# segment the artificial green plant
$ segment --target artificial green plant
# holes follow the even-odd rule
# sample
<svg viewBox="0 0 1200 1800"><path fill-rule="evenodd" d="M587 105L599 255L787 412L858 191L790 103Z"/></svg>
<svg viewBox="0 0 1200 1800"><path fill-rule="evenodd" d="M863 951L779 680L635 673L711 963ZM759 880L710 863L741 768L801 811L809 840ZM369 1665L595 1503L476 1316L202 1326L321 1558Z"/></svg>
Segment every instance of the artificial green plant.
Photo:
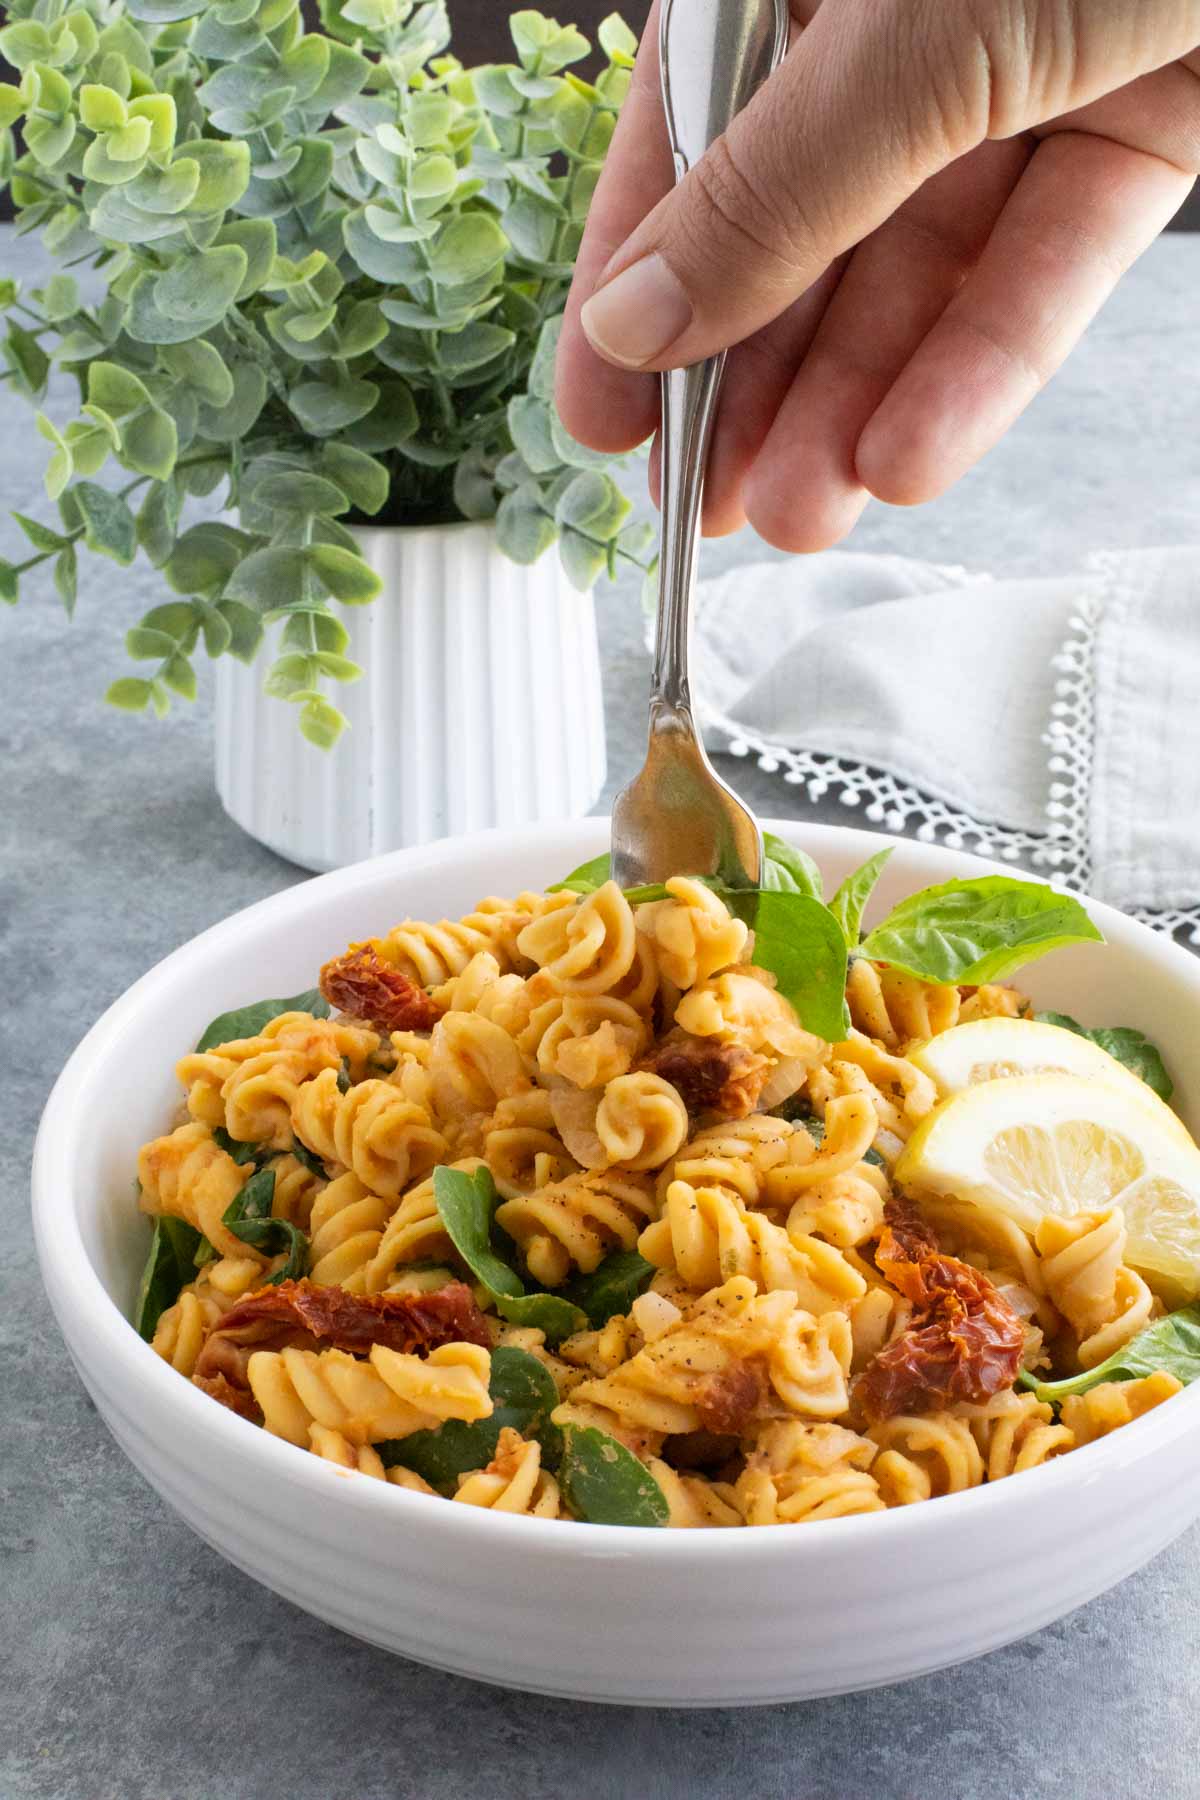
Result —
<svg viewBox="0 0 1200 1800"><path fill-rule="evenodd" d="M598 30L605 65L593 83L570 70L591 48L579 31L527 10L511 17L516 62L466 71L450 54L445 0L321 0L322 31L307 32L295 0L13 0L0 45L19 82L0 85L0 185L9 185L21 233L37 229L62 269L28 296L12 278L0 282L6 382L37 404L55 364L77 377L80 413L61 431L40 411L36 425L51 447L45 483L61 520L54 528L16 515L33 551L22 563L0 562L0 598L15 603L22 574L49 560L66 610L74 608L80 546L128 564L140 549L174 593L128 633L127 649L148 671L114 681L108 696L122 708L167 712L170 694L195 695L194 651L254 658L267 621L286 621L267 691L297 705L303 734L329 747L345 725L327 686L358 676L334 606L371 602L380 588L346 524L362 520L409 525L494 517L500 547L517 562L531 563L556 541L567 575L582 590L626 559L645 566L650 530L628 523L629 506L601 458L571 440L550 398L555 341L584 218L629 80L636 40L615 13ZM186 497L218 493L230 517L180 525ZM129 480L93 479L116 464ZM69 269L94 270L81 288Z"/></svg>

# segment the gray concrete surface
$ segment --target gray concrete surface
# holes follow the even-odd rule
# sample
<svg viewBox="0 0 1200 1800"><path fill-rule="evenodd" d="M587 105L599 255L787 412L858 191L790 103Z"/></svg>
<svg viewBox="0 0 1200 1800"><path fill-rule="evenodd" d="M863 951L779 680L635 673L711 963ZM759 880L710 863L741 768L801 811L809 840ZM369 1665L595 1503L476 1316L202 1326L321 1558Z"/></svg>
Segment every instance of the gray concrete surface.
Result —
<svg viewBox="0 0 1200 1800"><path fill-rule="evenodd" d="M686 1800L1120 1800L1190 1800L1200 1793L1200 1730L1195 1699L1200 1538L1192 1532L1124 1586L1029 1640L968 1666L895 1689L795 1707L688 1714L583 1707L484 1688L393 1659L318 1624L240 1574L194 1537L127 1465L84 1395L43 1300L28 1224L27 1166L36 1119L58 1068L85 1029L138 974L219 917L303 877L226 821L212 792L208 696L164 725L107 712L99 694L122 665L121 633L156 596L152 571L92 564L74 625L64 621L46 580L1 620L0 920L4 1102L0 1110L0 1493L0 1797L18 1800L448 1800L470 1792L505 1800ZM872 511L854 544L1013 571L1070 569L1090 547L1185 542L1200 539L1200 459L1195 428L1200 240L1163 240L1130 276L1081 351L998 452L944 501L918 514ZM640 755L645 670L634 595L623 591L602 598L614 785ZM43 517L43 446L0 388L2 502ZM733 763L732 776L760 809L796 814L804 802L778 779ZM37 276L32 252L0 236L0 272ZM1011 1544L1013 1582L1038 1581L1038 1545ZM4 518L0 554L24 553ZM752 551L737 541L713 551L714 560Z"/></svg>

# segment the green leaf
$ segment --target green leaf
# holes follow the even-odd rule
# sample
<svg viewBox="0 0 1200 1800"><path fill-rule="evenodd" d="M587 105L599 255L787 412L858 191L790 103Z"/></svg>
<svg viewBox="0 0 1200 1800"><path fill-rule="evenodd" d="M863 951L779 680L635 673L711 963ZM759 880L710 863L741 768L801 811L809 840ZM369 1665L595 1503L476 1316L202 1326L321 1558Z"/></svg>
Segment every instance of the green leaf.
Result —
<svg viewBox="0 0 1200 1800"><path fill-rule="evenodd" d="M178 487L174 481L155 482L149 487L136 516L137 540L155 567L161 568L171 555L176 543L176 533L180 511L180 499Z"/></svg>
<svg viewBox="0 0 1200 1800"><path fill-rule="evenodd" d="M591 1275L578 1277L563 1290L564 1296L583 1310L592 1329L600 1329L611 1317L628 1313L634 1300L648 1287L656 1268L636 1251L621 1251L612 1252Z"/></svg>
<svg viewBox="0 0 1200 1800"><path fill-rule="evenodd" d="M9 605L17 604L19 597L19 576L16 566L6 559L0 557L0 602Z"/></svg>
<svg viewBox="0 0 1200 1800"><path fill-rule="evenodd" d="M991 876L967 880L955 880L923 891L901 902L864 940L861 951L872 960L886 962L921 979L944 985L977 985L995 981L1051 950L1080 942L1104 942L1101 934L1078 901L1043 884L1002 876Z"/></svg>
<svg viewBox="0 0 1200 1800"><path fill-rule="evenodd" d="M60 273L52 276L46 284L41 294L41 307L45 316L56 323L70 318L79 310L80 302L78 286L74 278L67 274Z"/></svg>
<svg viewBox="0 0 1200 1800"><path fill-rule="evenodd" d="M568 891L586 895L596 891L611 878L611 855L606 852L579 866L561 881L550 886L548 892Z"/></svg>
<svg viewBox="0 0 1200 1800"><path fill-rule="evenodd" d="M288 404L303 428L317 436L327 436L363 419L379 403L380 389L370 381L350 379L338 383L304 382L291 389L288 396Z"/></svg>
<svg viewBox="0 0 1200 1800"><path fill-rule="evenodd" d="M219 1045L259 1035L268 1023L282 1014L295 1011L321 1018L330 1017L330 1007L318 990L310 990L286 999L263 1000L236 1008L217 1016L204 1031L196 1046L196 1053L201 1054Z"/></svg>
<svg viewBox="0 0 1200 1800"><path fill-rule="evenodd" d="M497 221L489 213L475 212L460 215L449 223L436 240L431 257L432 273L438 282L453 287L473 282L488 274L495 265L503 260L508 250L508 240Z"/></svg>
<svg viewBox="0 0 1200 1800"><path fill-rule="evenodd" d="M1169 1101L1173 1092L1173 1085L1158 1048L1137 1029L1126 1027L1088 1029L1069 1016L1053 1012L1035 1014L1037 1020L1066 1029L1096 1044L1142 1080L1164 1101Z"/></svg>
<svg viewBox="0 0 1200 1800"><path fill-rule="evenodd" d="M239 566L252 538L220 521L210 520L191 527L180 536L164 567L164 574L170 586L178 593L189 595L214 590L223 586Z"/></svg>
<svg viewBox="0 0 1200 1800"><path fill-rule="evenodd" d="M215 247L233 245L242 249L247 258L247 269L235 297L235 302L241 302L259 290L267 280L277 253L277 237L275 225L270 219L236 219L224 225L214 241Z"/></svg>
<svg viewBox="0 0 1200 1800"><path fill-rule="evenodd" d="M830 902L830 909L841 924L849 950L856 950L861 936L861 920L867 902L892 851L887 847L872 857L842 882Z"/></svg>
<svg viewBox="0 0 1200 1800"><path fill-rule="evenodd" d="M383 464L364 452L345 444L327 441L321 445L321 468L324 475L343 491L356 509L369 516L378 512L387 501L390 484L389 472Z"/></svg>
<svg viewBox="0 0 1200 1800"><path fill-rule="evenodd" d="M556 1467L562 1448L561 1434L550 1422L550 1415L558 1403L557 1389L547 1368L535 1357L514 1347L502 1346L492 1351L489 1390L494 1409L487 1419L471 1422L452 1420L436 1430L419 1431L401 1439L384 1441L375 1446L386 1466L402 1466L413 1470L442 1494L454 1495L458 1476L485 1467L495 1455L500 1433L506 1427L517 1430L525 1439L540 1441L547 1466Z"/></svg>
<svg viewBox="0 0 1200 1800"><path fill-rule="evenodd" d="M565 1445L559 1472L560 1487L571 1511L586 1522L656 1528L667 1524L670 1508L662 1491L646 1467L617 1440L594 1428L567 1427L564 1433Z"/></svg>
<svg viewBox="0 0 1200 1800"><path fill-rule="evenodd" d="M178 452L178 438L175 420L161 408L151 405L132 417L123 428L121 443L122 460L136 472L150 476L157 481L165 481L173 472Z"/></svg>
<svg viewBox="0 0 1200 1800"><path fill-rule="evenodd" d="M485 1166L472 1174L440 1165L434 1172L434 1199L440 1218L457 1251L477 1281L485 1287L501 1314L512 1322L543 1328L549 1341L556 1341L587 1324L583 1312L558 1296L543 1294L526 1295L521 1277L496 1254L491 1245L491 1231L497 1196L490 1172Z"/></svg>
<svg viewBox="0 0 1200 1800"><path fill-rule="evenodd" d="M144 711L151 699L151 682L139 678L125 677L111 683L106 693L107 702L120 710L133 712Z"/></svg>
<svg viewBox="0 0 1200 1800"><path fill-rule="evenodd" d="M109 361L97 360L89 365L87 373L87 393L89 403L98 406L115 419L120 420L150 403L150 394L143 381L135 373Z"/></svg>
<svg viewBox="0 0 1200 1800"><path fill-rule="evenodd" d="M77 552L74 544L69 544L58 554L54 564L54 581L56 590L69 617L73 616L76 604L78 576L77 563Z"/></svg>
<svg viewBox="0 0 1200 1800"><path fill-rule="evenodd" d="M234 299L249 267L246 253L237 245L227 244L180 257L154 284L154 302L159 312L169 319L203 329L222 318Z"/></svg>
<svg viewBox="0 0 1200 1800"><path fill-rule="evenodd" d="M120 564L127 565L133 561L137 545L135 520L125 500L111 491L89 481L82 481L75 484L71 491L84 527L85 542L91 550L105 554Z"/></svg>
<svg viewBox="0 0 1200 1800"><path fill-rule="evenodd" d="M175 159L196 162L199 172L199 185L189 207L197 215L220 214L234 206L243 197L249 184L251 167L249 145L243 141L207 138L188 141L176 146Z"/></svg>
<svg viewBox="0 0 1200 1800"><path fill-rule="evenodd" d="M1097 1385L1111 1381L1138 1379L1162 1370L1175 1376L1186 1385L1200 1377L1200 1306L1192 1305L1167 1314L1146 1327L1101 1363L1072 1377L1056 1381L1042 1381L1028 1371L1022 1371L1017 1384L1033 1392L1038 1400L1056 1405L1069 1396L1082 1394Z"/></svg>
<svg viewBox="0 0 1200 1800"><path fill-rule="evenodd" d="M770 891L789 891L808 895L819 900L823 900L823 883L820 870L810 855L771 833L763 833L765 863L762 887Z"/></svg>
<svg viewBox="0 0 1200 1800"><path fill-rule="evenodd" d="M313 571L332 596L344 604L355 605L365 604L377 598L382 588L382 579L362 557L338 546L314 544L308 554Z"/></svg>
<svg viewBox="0 0 1200 1800"><path fill-rule="evenodd" d="M239 1166L258 1163L261 1158L268 1157L272 1152L268 1146L233 1139L225 1128L218 1126L213 1128L213 1138L217 1145Z"/></svg>
<svg viewBox="0 0 1200 1800"><path fill-rule="evenodd" d="M42 552L53 552L62 548L69 541L58 532L38 521L18 512L13 512L11 516L21 529L34 548Z"/></svg>
<svg viewBox="0 0 1200 1800"><path fill-rule="evenodd" d="M790 1002L806 1030L832 1043L844 1037L844 997L847 967L847 950L842 928L828 908L810 895L784 891L760 891L753 917L754 940L753 963L774 973L779 992Z"/></svg>
<svg viewBox="0 0 1200 1800"><path fill-rule="evenodd" d="M509 403L507 416L510 434L514 445L531 471L536 474L556 471L561 465L561 459L552 439L549 406L530 395L515 396Z"/></svg>
<svg viewBox="0 0 1200 1800"><path fill-rule="evenodd" d="M598 40L601 48L610 59L619 66L629 68L633 66L638 46L637 38L617 12L604 18L598 29Z"/></svg>
<svg viewBox="0 0 1200 1800"><path fill-rule="evenodd" d="M345 493L330 480L301 470L287 470L272 474L255 483L252 490L255 503L277 512L301 515L335 516L347 510L350 503Z"/></svg>
<svg viewBox="0 0 1200 1800"><path fill-rule="evenodd" d="M559 554L564 571L574 587L581 593L588 593L605 571L608 559L605 547L576 531L564 527L559 540Z"/></svg>
<svg viewBox="0 0 1200 1800"><path fill-rule="evenodd" d="M179 344L162 346L158 353L158 361L171 375L201 396L205 401L217 408L227 405L234 395L234 380L230 369L214 345L200 337Z"/></svg>
<svg viewBox="0 0 1200 1800"><path fill-rule="evenodd" d="M265 1254L273 1256L287 1251L287 1261L272 1275L266 1278L265 1285L275 1285L302 1277L307 1270L309 1248L307 1236L289 1220L271 1217L276 1177L273 1169L261 1168L248 1180L222 1216L222 1222L237 1238Z"/></svg>
<svg viewBox="0 0 1200 1800"><path fill-rule="evenodd" d="M10 322L2 347L6 362L14 372L19 389L28 397L38 401L44 395L50 368L50 360L32 333Z"/></svg>
<svg viewBox="0 0 1200 1800"><path fill-rule="evenodd" d="M328 750L335 746L347 725L346 717L320 694L315 694L302 706L299 722L301 734L318 748Z"/></svg>
<svg viewBox="0 0 1200 1800"><path fill-rule="evenodd" d="M265 613L281 610L305 598L305 581L309 566L307 550L296 547L275 546L254 552L239 563L226 585L226 594L231 598L245 601Z"/></svg>
<svg viewBox="0 0 1200 1800"><path fill-rule="evenodd" d="M134 1327L145 1341L151 1341L161 1316L177 1299L182 1288L194 1278L196 1255L201 1242L200 1233L183 1221L169 1216L156 1219L150 1250L140 1281L133 1314Z"/></svg>
<svg viewBox="0 0 1200 1800"><path fill-rule="evenodd" d="M533 564L554 542L557 534L555 522L544 507L537 484L531 481L503 497L496 512L497 541L502 552L520 565Z"/></svg>

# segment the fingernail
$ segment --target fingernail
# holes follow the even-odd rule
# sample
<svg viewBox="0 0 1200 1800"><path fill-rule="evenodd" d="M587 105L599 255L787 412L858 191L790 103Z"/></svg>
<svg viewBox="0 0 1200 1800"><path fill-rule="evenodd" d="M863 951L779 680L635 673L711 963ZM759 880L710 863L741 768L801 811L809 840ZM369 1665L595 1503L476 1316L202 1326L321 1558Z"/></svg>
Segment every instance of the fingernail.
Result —
<svg viewBox="0 0 1200 1800"><path fill-rule="evenodd" d="M639 369L665 351L687 329L694 312L686 290L662 257L656 253L647 256L621 272L584 304L580 319L590 343L603 357L624 367Z"/></svg>

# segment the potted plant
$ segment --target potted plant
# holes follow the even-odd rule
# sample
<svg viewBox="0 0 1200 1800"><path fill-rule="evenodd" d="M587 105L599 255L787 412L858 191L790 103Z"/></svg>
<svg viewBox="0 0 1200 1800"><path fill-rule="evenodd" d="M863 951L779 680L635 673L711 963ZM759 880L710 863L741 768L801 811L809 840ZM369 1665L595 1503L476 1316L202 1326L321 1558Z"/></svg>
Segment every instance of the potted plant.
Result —
<svg viewBox="0 0 1200 1800"><path fill-rule="evenodd" d="M164 715L173 695L192 698L199 650L217 661L217 781L226 810L256 837L312 868L468 828L588 809L605 773L592 584L627 559L645 567L649 544L606 465L567 436L550 400L555 339L584 217L629 79L635 39L615 14L598 31L605 67L592 83L572 72L591 47L578 31L529 10L512 15L515 63L466 71L452 56L444 0L321 0L322 30L306 32L296 0L14 0L0 44L19 81L0 86L0 181L9 184L21 232L38 229L62 270L28 296L13 278L0 282L7 381L36 404L55 364L78 378L79 415L61 429L38 412L58 526L17 518L32 547L23 563L0 562L0 598L16 601L20 575L45 561L70 612L81 547L127 564L140 552L162 571L164 597L125 640L140 667L108 689L115 705ZM205 517L186 517L195 496L211 496Z"/></svg>

